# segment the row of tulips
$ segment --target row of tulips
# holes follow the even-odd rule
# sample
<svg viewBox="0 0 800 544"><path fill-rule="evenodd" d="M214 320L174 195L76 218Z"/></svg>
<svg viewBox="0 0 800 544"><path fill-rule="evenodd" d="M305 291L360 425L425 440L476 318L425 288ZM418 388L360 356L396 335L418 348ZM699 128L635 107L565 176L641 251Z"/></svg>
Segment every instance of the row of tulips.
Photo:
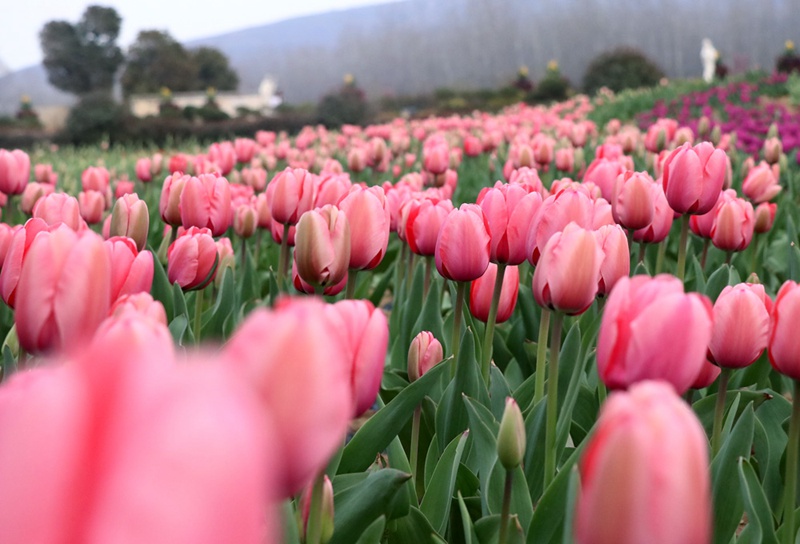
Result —
<svg viewBox="0 0 800 544"><path fill-rule="evenodd" d="M84 169L76 198L55 189L78 182L40 162L32 170L27 153L0 150L0 190L8 195L0 237L0 290L14 325L3 348L0 439L7 474L0 489L0 540L14 542L139 540L173 542L554 542L729 542L747 513L739 539L793 542L800 412L792 417L788 433L781 426L793 409L783 395L792 386L765 366L764 350L776 371L796 381L799 349L791 330L799 306L796 283L782 280L800 268L800 252L789 245L789 264L782 270L769 253L783 239L771 229L778 209L796 210L779 180L792 176L786 161L749 165L722 141L701 143L666 119L651 135L614 121L601 132L586 117L589 101L579 99L547 109L516 107L500 114L344 128L340 134L309 126L294 139L272 133L214 144L204 154L143 157L135 162L135 183L101 166ZM689 238L690 229L722 252L729 265ZM741 283L739 270L763 275ZM210 342L200 351L187 347L191 340ZM754 259L733 258L748 247Z"/></svg>

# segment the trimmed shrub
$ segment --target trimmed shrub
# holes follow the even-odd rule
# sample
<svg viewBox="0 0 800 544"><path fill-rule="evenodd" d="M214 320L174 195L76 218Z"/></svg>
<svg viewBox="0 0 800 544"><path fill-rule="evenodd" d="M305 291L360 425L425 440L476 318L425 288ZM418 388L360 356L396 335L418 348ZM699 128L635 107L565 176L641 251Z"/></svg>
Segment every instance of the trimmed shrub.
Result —
<svg viewBox="0 0 800 544"><path fill-rule="evenodd" d="M630 88L649 87L655 86L665 74L657 65L638 50L627 47L622 47L600 54L591 61L584 76L583 83L584 90L591 95L601 88L605 86L615 92Z"/></svg>
<svg viewBox="0 0 800 544"><path fill-rule="evenodd" d="M123 134L125 121L125 109L114 100L110 93L102 91L97 91L83 96L75 107L69 112L63 137L73 144L89 144L103 140L115 141Z"/></svg>

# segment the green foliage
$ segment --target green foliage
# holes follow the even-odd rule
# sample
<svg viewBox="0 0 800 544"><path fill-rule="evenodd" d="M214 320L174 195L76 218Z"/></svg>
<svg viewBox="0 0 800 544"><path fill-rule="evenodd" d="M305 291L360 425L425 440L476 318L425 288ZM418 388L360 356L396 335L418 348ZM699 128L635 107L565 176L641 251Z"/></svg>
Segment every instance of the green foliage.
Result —
<svg viewBox="0 0 800 544"><path fill-rule="evenodd" d="M122 133L125 121L125 113L123 107L116 102L108 92L100 91L83 96L76 106L71 110L66 123L65 136L70 143L81 144L94 143L103 140L116 140Z"/></svg>
<svg viewBox="0 0 800 544"><path fill-rule="evenodd" d="M56 87L69 93L81 95L100 90L110 90L113 85L115 75L124 59L122 51L116 44L121 25L121 18L113 8L90 6L84 12L80 21L74 25L65 21L52 21L46 24L41 31L39 37L44 56L43 63L48 75L48 81Z"/></svg>
<svg viewBox="0 0 800 544"><path fill-rule="evenodd" d="M368 113L368 106L363 91L354 84L346 84L337 92L326 95L318 105L317 114L319 121L328 127L336 127L346 124L362 124L366 121Z"/></svg>
<svg viewBox="0 0 800 544"><path fill-rule="evenodd" d="M561 101L567 99L570 91L570 85L569 80L562 76L558 70L548 70L546 77L542 79L534 90L530 93L529 98L535 102L546 102Z"/></svg>
<svg viewBox="0 0 800 544"><path fill-rule="evenodd" d="M190 52L192 60L197 67L197 81L196 88L201 89L214 88L218 90L234 90L238 87L239 79L238 74L229 66L229 60L222 52L215 48L209 47L201 47Z"/></svg>
<svg viewBox="0 0 800 544"><path fill-rule="evenodd" d="M656 85L664 75L663 71L651 60L642 53L632 48L622 47L601 54L594 58L590 63L584 76L583 85L585 91L589 94L593 94L602 87L606 87L615 92L631 88L648 87Z"/></svg>

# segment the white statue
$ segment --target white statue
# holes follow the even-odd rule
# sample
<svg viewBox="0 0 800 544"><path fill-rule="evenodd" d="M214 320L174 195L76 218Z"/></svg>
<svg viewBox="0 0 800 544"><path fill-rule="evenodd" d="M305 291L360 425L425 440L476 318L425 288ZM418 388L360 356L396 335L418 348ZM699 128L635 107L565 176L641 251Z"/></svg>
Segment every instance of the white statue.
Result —
<svg viewBox="0 0 800 544"><path fill-rule="evenodd" d="M702 40L702 45L700 55L701 60L703 64L703 78L706 83L711 83L715 73L716 64L718 56L718 52L712 43L710 39L706 38Z"/></svg>

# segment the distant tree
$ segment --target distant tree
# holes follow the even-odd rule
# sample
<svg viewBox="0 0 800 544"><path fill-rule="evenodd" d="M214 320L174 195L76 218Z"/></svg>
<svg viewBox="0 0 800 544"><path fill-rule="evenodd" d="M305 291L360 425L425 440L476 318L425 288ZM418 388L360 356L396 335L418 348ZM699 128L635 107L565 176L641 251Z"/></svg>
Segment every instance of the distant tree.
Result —
<svg viewBox="0 0 800 544"><path fill-rule="evenodd" d="M75 25L65 21L52 21L47 23L40 32L40 42L44 56L44 65L47 71L49 82L60 89L73 94L82 95L96 91L108 91L112 88L116 72L124 60L123 53L116 43L120 30L122 20L113 8L97 6L89 6L84 12L79 22Z"/></svg>
<svg viewBox="0 0 800 544"><path fill-rule="evenodd" d="M198 69L189 52L177 41L166 32L154 30L146 30L139 33L136 40L129 48L127 62L121 80L122 88L125 95L137 93L151 93L158 92L164 87L176 92L192 90L196 88Z"/></svg>
<svg viewBox="0 0 800 544"><path fill-rule="evenodd" d="M652 86L656 85L664 75L663 71L651 60L638 50L628 47L619 47L613 50L602 53L594 58L590 63L585 73L583 83L585 91L590 94L594 94L599 88L606 87L617 93L624 89Z"/></svg>
<svg viewBox="0 0 800 544"><path fill-rule="evenodd" d="M230 67L228 58L220 50L210 47L201 47L191 51L191 55L197 67L197 89L203 89L214 88L218 90L236 90L239 83L239 78L237 73Z"/></svg>

